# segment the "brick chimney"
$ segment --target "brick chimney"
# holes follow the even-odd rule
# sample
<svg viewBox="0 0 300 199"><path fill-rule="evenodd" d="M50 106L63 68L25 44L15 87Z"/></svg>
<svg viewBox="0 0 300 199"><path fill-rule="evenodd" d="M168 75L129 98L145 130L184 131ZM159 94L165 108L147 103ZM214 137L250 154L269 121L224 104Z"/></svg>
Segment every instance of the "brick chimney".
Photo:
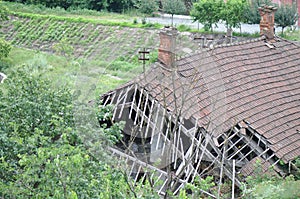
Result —
<svg viewBox="0 0 300 199"><path fill-rule="evenodd" d="M170 27L164 27L160 32L159 34L160 38L160 45L158 51L158 60L168 67L174 67L175 57L176 39L178 32L176 28Z"/></svg>
<svg viewBox="0 0 300 199"><path fill-rule="evenodd" d="M259 7L259 12L261 16L260 27L260 34L261 36L264 35L268 38L266 39L273 39L275 35L275 27L274 25L275 13L277 9L277 8L273 6L264 5L261 7Z"/></svg>

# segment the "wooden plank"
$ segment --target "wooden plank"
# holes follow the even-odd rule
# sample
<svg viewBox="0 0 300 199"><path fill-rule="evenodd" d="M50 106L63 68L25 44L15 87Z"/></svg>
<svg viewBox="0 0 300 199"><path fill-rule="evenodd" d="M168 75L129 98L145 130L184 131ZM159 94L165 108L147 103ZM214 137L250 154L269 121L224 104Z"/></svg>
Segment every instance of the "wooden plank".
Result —
<svg viewBox="0 0 300 199"><path fill-rule="evenodd" d="M135 89L132 102L131 105L130 111L129 114L129 118L131 118L133 107L135 102L135 98L137 90L137 85L135 85Z"/></svg>
<svg viewBox="0 0 300 199"><path fill-rule="evenodd" d="M117 101L115 105L118 105L120 98L121 98L124 91L125 90L121 90L121 92L118 96ZM115 106L112 119L114 121L117 109Z"/></svg>
<svg viewBox="0 0 300 199"><path fill-rule="evenodd" d="M136 112L136 116L134 121L134 125L138 124L137 123L137 120L139 116L138 112L139 114L140 104L141 106L141 101L143 94L143 88L140 93L138 104Z"/></svg>
<svg viewBox="0 0 300 199"><path fill-rule="evenodd" d="M156 112L156 116L152 131L152 133L151 137L150 144L152 144L153 138L155 134L157 124L157 120L158 120L160 104L158 103L157 109Z"/></svg>
<svg viewBox="0 0 300 199"><path fill-rule="evenodd" d="M233 160L233 165L232 169L233 171L232 186L232 199L235 199L235 196L234 198L235 194L235 190L234 192L235 188L235 160Z"/></svg>
<svg viewBox="0 0 300 199"><path fill-rule="evenodd" d="M150 101L152 102L149 114L147 125L145 133L145 138L149 137L148 136L148 133L151 120L152 114L153 114L153 110L155 102L156 101Z"/></svg>
<svg viewBox="0 0 300 199"><path fill-rule="evenodd" d="M146 100L144 104L144 110L143 111L141 123L139 129L140 127L140 131L141 131L143 126L144 118L147 117L145 113L146 112L148 101L149 95L146 91Z"/></svg>
<svg viewBox="0 0 300 199"><path fill-rule="evenodd" d="M139 174L141 170L141 164L138 168L134 181L134 184L136 184L138 179Z"/></svg>
<svg viewBox="0 0 300 199"><path fill-rule="evenodd" d="M128 87L127 86L127 90L125 94L121 109L119 113L119 117L118 118L120 119L122 115L123 109L124 109L128 94L128 92L132 89L132 85Z"/></svg>

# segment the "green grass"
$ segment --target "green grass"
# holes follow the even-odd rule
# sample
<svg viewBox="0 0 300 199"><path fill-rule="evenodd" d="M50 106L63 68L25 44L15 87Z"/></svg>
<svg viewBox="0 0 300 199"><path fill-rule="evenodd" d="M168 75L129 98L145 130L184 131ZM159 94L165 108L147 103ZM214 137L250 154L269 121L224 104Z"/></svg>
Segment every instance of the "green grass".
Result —
<svg viewBox="0 0 300 199"><path fill-rule="evenodd" d="M283 35L281 34L280 36L288 40L296 41L300 41L300 30L298 30L292 31L288 30L286 31L285 31Z"/></svg>
<svg viewBox="0 0 300 199"><path fill-rule="evenodd" d="M66 10L62 8L57 7L55 8L48 8L42 5L37 5L29 4L25 5L21 3L9 2L2 2L4 6L5 6L10 10L16 12L28 13L46 15L68 16L77 17L75 16L80 16L86 18L103 18L111 20L124 21L128 21L132 20L133 17L136 17L132 11L130 15L126 14L115 13L103 11L99 12L99 11L84 9L76 9Z"/></svg>
<svg viewBox="0 0 300 199"><path fill-rule="evenodd" d="M8 7L11 14L20 17L24 17L32 19L40 19L45 20L50 18L54 20L71 22L78 23L88 23L104 25L109 26L118 26L136 28L159 28L163 27L162 25L155 23L157 24L145 23L147 24L137 23L133 23L134 19L138 16L132 15L133 11L130 15L117 13L105 12L102 11L100 12L92 10L83 9L73 10L65 10L61 8L47 8L41 5L26 5L19 3L3 2L4 6Z"/></svg>
<svg viewBox="0 0 300 199"><path fill-rule="evenodd" d="M38 51L14 47L10 53L9 57L5 59L2 63L5 67L0 68L1 71L9 75L13 71L20 67L23 68L32 74L42 74L42 76L51 80L54 86L68 85L74 91L79 90L82 95L91 99L93 99L95 95L106 92L115 88L119 85L128 81L133 77L131 70L138 70L137 68L142 66L131 65L126 62L128 68L124 67L121 71L109 69L109 63L103 62L101 64L99 60L94 60L90 61L82 59L83 60L68 60L64 57L53 54L46 53ZM116 76L121 73L120 77ZM92 87L96 89L91 89Z"/></svg>

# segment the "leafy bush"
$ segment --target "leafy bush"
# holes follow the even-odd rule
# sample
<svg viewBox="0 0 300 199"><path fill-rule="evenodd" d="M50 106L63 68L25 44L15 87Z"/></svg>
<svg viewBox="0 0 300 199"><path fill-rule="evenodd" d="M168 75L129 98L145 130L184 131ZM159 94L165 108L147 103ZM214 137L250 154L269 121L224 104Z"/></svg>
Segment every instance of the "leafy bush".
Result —
<svg viewBox="0 0 300 199"><path fill-rule="evenodd" d="M243 191L243 198L262 198L275 199L279 199L300 198L300 190L296 187L300 187L300 181L296 181L292 175L288 176L284 178L274 175L274 171L271 168L269 173L262 174L262 168L260 162L255 162L255 170L253 175L247 177L245 187Z"/></svg>
<svg viewBox="0 0 300 199"><path fill-rule="evenodd" d="M188 26L183 24L181 24L177 27L178 31L182 32L186 31L190 31L192 29Z"/></svg>
<svg viewBox="0 0 300 199"><path fill-rule="evenodd" d="M135 0L135 4L134 4L138 9L141 13L151 14L152 13L157 11L158 9L158 1L156 0L150 0L152 1L146 0Z"/></svg>
<svg viewBox="0 0 300 199"><path fill-rule="evenodd" d="M2 60L4 58L8 57L9 53L11 49L11 47L10 43L0 38L0 60Z"/></svg>
<svg viewBox="0 0 300 199"><path fill-rule="evenodd" d="M126 72L131 70L136 67L136 66L126 61L115 60L117 61L113 61L109 66L108 69L111 70L120 70L118 71Z"/></svg>
<svg viewBox="0 0 300 199"><path fill-rule="evenodd" d="M42 198L132 198L132 193L128 188L127 180L122 171L117 168L110 165L109 158L104 151L100 142L95 142L102 156L105 156L105 161L98 161L99 156L94 156L86 146L91 146L92 143L86 145L78 135L78 133L75 129L75 122L73 112L72 96L68 88L62 87L56 88L52 88L50 82L41 78L40 76L24 72L24 68L10 74L6 82L0 88L0 198ZM101 128L95 132L95 130L86 128L87 132L93 132L101 142L105 142L105 136L103 131L109 132L109 128L105 129ZM119 126L115 126L114 134Z"/></svg>

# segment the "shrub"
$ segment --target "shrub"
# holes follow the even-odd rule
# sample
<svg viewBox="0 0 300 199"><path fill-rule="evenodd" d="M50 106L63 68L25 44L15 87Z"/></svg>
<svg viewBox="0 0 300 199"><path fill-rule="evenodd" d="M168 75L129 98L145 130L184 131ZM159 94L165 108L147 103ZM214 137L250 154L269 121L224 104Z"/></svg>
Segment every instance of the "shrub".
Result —
<svg viewBox="0 0 300 199"><path fill-rule="evenodd" d="M4 60L2 59L8 57L9 53L11 50L11 44L8 42L0 38L0 60Z"/></svg>

